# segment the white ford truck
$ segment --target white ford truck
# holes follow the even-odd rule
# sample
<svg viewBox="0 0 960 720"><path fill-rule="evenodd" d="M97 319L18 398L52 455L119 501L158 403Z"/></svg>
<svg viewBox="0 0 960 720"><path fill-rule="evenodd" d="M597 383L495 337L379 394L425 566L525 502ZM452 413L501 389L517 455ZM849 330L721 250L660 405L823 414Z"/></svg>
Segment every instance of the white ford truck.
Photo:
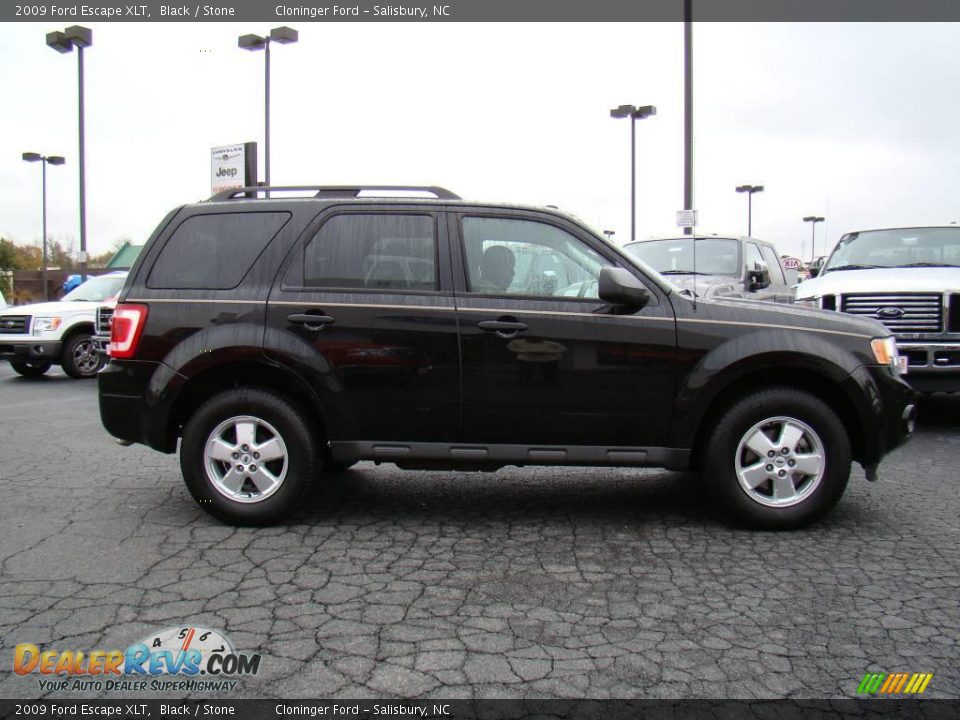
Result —
<svg viewBox="0 0 960 720"><path fill-rule="evenodd" d="M796 291L797 302L877 319L895 334L901 356L906 356L909 372L904 378L919 392L960 392L960 225L879 229L847 233L842 237L817 276L799 285Z"/></svg>
<svg viewBox="0 0 960 720"><path fill-rule="evenodd" d="M92 341L96 310L104 301L117 295L125 282L127 272L116 272L93 278L77 287L58 301L8 307L0 311L0 359L7 359L17 373L29 377L35 377L46 373L53 364L60 365L66 374L74 378L93 378L103 365L104 359L95 349Z"/></svg>

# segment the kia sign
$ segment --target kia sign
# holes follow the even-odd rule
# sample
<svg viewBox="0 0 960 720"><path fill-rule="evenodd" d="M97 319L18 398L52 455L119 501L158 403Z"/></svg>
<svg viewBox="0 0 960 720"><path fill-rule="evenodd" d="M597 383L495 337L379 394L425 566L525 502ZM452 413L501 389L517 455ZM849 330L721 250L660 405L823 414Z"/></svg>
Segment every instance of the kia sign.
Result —
<svg viewBox="0 0 960 720"><path fill-rule="evenodd" d="M799 270L802 265L802 261L797 258L791 257L783 258L783 265L785 269L795 270Z"/></svg>
<svg viewBox="0 0 960 720"><path fill-rule="evenodd" d="M256 143L248 143L217 147L211 148L211 190L213 194L227 190L256 185Z"/></svg>

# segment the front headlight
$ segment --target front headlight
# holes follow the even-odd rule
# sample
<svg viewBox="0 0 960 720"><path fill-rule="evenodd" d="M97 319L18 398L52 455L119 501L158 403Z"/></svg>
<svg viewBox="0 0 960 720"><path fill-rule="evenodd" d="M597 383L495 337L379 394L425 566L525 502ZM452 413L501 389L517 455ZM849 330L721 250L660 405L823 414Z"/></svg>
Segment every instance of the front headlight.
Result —
<svg viewBox="0 0 960 720"><path fill-rule="evenodd" d="M815 297L806 297L804 298L798 298L794 301L794 305L812 308L816 309L820 307L818 299Z"/></svg>
<svg viewBox="0 0 960 720"><path fill-rule="evenodd" d="M871 348L878 364L889 366L895 374L901 374L906 372L906 362L907 358L900 356L894 336L889 336L882 338L876 338L871 341Z"/></svg>
<svg viewBox="0 0 960 720"><path fill-rule="evenodd" d="M32 325L32 335L38 335L45 332L55 331L61 324L63 318L56 316L50 317L36 317Z"/></svg>

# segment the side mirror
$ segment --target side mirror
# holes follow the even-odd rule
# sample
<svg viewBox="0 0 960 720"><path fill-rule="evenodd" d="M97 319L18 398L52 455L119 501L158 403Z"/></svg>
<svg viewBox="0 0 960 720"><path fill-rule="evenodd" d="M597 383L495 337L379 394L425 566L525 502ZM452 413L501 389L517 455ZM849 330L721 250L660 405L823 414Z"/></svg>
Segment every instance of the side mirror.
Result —
<svg viewBox="0 0 960 720"><path fill-rule="evenodd" d="M748 270L747 275L749 291L755 291L769 287L770 283L770 273L768 269L760 269L758 270Z"/></svg>
<svg viewBox="0 0 960 720"><path fill-rule="evenodd" d="M820 273L821 267L817 266L811 266L809 269L810 278L816 278Z"/></svg>
<svg viewBox="0 0 960 720"><path fill-rule="evenodd" d="M650 294L646 287L631 273L627 269L611 267L603 267L600 272L598 280L598 294L600 299L604 301L631 311L637 310L645 306L650 301Z"/></svg>

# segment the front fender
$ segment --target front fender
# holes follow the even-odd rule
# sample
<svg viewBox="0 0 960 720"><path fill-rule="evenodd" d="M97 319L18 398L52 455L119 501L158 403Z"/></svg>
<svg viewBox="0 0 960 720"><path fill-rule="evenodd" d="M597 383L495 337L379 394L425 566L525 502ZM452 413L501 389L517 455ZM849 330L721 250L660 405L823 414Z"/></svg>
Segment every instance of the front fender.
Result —
<svg viewBox="0 0 960 720"><path fill-rule="evenodd" d="M844 382L862 363L852 352L815 334L769 328L763 328L750 333L732 337L704 354L684 373L681 367L672 433L672 447L691 447L703 420L721 394L736 384L746 381L752 376L774 377L782 376L783 384L790 385L791 375L815 378L843 390L846 395L851 386Z"/></svg>

